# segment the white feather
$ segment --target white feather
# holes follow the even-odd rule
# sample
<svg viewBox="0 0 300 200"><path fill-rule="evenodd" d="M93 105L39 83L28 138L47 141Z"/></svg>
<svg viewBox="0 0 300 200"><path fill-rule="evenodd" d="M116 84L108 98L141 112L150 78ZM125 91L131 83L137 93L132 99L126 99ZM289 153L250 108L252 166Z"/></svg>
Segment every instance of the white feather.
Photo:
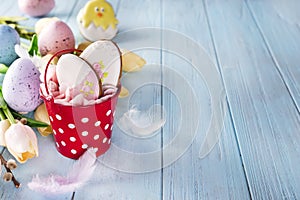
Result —
<svg viewBox="0 0 300 200"><path fill-rule="evenodd" d="M156 104L151 106L148 110L144 111L139 110L134 106L129 110L119 119L118 124L121 129L128 134L140 137L146 137L151 135L160 129L165 124L166 120L166 112L164 108L160 105Z"/></svg>
<svg viewBox="0 0 300 200"><path fill-rule="evenodd" d="M48 177L41 178L37 175L33 177L32 181L28 183L28 187L32 190L39 192L45 195L54 195L68 193L72 192L84 185L88 181L92 175L96 167L96 155L93 149L90 148L75 162L72 168L66 176L61 176L53 174Z"/></svg>

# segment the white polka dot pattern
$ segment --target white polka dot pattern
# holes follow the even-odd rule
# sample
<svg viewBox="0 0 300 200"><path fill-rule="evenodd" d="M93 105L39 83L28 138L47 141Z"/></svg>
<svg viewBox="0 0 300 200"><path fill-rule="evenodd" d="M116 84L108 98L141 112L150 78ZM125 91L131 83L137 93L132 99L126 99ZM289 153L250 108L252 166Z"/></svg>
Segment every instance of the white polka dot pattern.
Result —
<svg viewBox="0 0 300 200"><path fill-rule="evenodd" d="M106 143L107 139L106 137L105 137L102 142L105 143Z"/></svg>
<svg viewBox="0 0 300 200"><path fill-rule="evenodd" d="M87 136L88 134L88 132L87 131L83 131L82 134L82 136Z"/></svg>
<svg viewBox="0 0 300 200"><path fill-rule="evenodd" d="M96 122L95 122L94 126L95 124L95 128L96 127L100 126L101 122L102 121L98 121Z"/></svg>
<svg viewBox="0 0 300 200"><path fill-rule="evenodd" d="M87 118L82 118L81 121L82 123L86 123L90 120Z"/></svg>
<svg viewBox="0 0 300 200"><path fill-rule="evenodd" d="M111 110L108 110L106 114L106 116L109 116L111 114Z"/></svg>
<svg viewBox="0 0 300 200"><path fill-rule="evenodd" d="M96 135L92 138L94 138L94 140L98 140L100 136L101 135Z"/></svg>
<svg viewBox="0 0 300 200"><path fill-rule="evenodd" d="M74 149L72 149L71 152L72 154L76 154L78 152Z"/></svg>
<svg viewBox="0 0 300 200"><path fill-rule="evenodd" d="M74 129L75 127L75 125L70 123L69 125L68 123L68 127L71 129Z"/></svg>
<svg viewBox="0 0 300 200"><path fill-rule="evenodd" d="M55 144L60 153L68 157L76 159L87 149L92 147L98 157L108 149L111 142L110 136L113 129L112 119L115 114L114 108L111 107L117 102L108 102L109 105L104 106L100 106L99 113L97 109L95 115L95 108L89 109L87 106L83 109L79 108L78 113L76 109L76 116L72 113L75 108L69 109L64 110L64 107L60 107L59 112L55 113L50 113L49 118L52 126L55 139Z"/></svg>
<svg viewBox="0 0 300 200"><path fill-rule="evenodd" d="M57 114L55 115L57 120L62 120L62 117L59 115Z"/></svg>
<svg viewBox="0 0 300 200"><path fill-rule="evenodd" d="M76 140L76 138L74 137L70 137L70 141L73 142L77 141Z"/></svg>
<svg viewBox="0 0 300 200"><path fill-rule="evenodd" d="M66 143L63 141L61 141L62 146L66 146Z"/></svg>

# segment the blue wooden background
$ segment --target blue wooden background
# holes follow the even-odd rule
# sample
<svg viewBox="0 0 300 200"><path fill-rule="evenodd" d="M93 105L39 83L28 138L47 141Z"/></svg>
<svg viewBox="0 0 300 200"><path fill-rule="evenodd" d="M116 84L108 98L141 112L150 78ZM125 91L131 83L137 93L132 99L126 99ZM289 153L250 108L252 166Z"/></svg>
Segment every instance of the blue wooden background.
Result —
<svg viewBox="0 0 300 200"><path fill-rule="evenodd" d="M121 48L128 48L146 59L147 64L140 72L124 74L122 84L130 90L131 97L119 100L118 111L127 110L134 104L141 109L146 109L155 104L160 104L166 110L166 125L152 136L144 138L135 137L124 133L117 123L114 128L112 142L114 147L105 156L98 158L98 166L94 175L88 184L73 193L52 197L54 199L177 199L300 199L300 119L299 115L300 101L300 2L295 0L284 1L276 0L150 0L111 0L119 22L119 36L114 39ZM206 78L197 72L192 64L199 53L193 48L183 44L182 49L191 56L186 58L171 52L164 40L165 29L185 37L202 47L207 56L203 58L203 65L209 59L217 71L226 95L224 110L224 128L221 133L219 141L204 159L199 159L199 151L212 117L212 110L210 90L205 83ZM52 137L39 137L40 156L18 167L15 171L15 175L22 183L22 187L16 190L12 184L0 183L0 199L49 199L41 194L30 191L26 185L36 173L45 176L51 173L65 174L75 161L63 157L56 152ZM70 25L76 37L76 43L83 41L76 24L76 16L87 0L56 1L55 9L47 16L56 16ZM196 133L187 149L178 149L181 153L174 162L166 163L173 152L165 154L164 149L178 135L178 130L184 130L187 135ZM10 16L21 15L15 1L3 0L0 7L0 14ZM133 157L121 157L116 149L121 149L135 155L157 151L161 153L147 161ZM30 18L26 24L33 26L38 19ZM193 116L185 115L186 111L196 114L197 120ZM1 152L7 157L11 157L4 148ZM175 46L181 42L173 40ZM183 95L187 98L177 98Z"/></svg>

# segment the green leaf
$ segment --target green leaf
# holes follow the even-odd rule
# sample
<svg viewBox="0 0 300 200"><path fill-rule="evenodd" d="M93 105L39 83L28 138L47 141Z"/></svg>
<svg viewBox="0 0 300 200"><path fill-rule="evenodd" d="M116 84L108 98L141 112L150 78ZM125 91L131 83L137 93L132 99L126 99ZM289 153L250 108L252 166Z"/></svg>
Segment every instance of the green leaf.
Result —
<svg viewBox="0 0 300 200"><path fill-rule="evenodd" d="M8 68L6 65L2 64L0 64L0 73L5 74L7 72Z"/></svg>
<svg viewBox="0 0 300 200"><path fill-rule="evenodd" d="M12 16L14 17L8 16L0 16L0 21L13 22L15 23L21 21L28 20L28 18L19 16Z"/></svg>
<svg viewBox="0 0 300 200"><path fill-rule="evenodd" d="M23 38L28 40L32 40L31 39L35 33L33 30L34 30L34 28L28 27L23 26L18 23L21 21L26 20L29 18L14 16L16 17L0 16L0 24L4 24L10 26L16 30L22 39Z"/></svg>
<svg viewBox="0 0 300 200"><path fill-rule="evenodd" d="M32 56L36 55L40 55L38 47L38 39L36 34L35 33L32 37L28 53Z"/></svg>

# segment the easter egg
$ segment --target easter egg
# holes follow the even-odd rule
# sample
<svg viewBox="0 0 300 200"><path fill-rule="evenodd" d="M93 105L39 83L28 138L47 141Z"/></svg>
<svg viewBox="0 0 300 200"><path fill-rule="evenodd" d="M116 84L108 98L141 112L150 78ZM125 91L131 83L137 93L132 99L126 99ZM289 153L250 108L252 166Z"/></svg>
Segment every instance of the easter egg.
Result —
<svg viewBox="0 0 300 200"><path fill-rule="evenodd" d="M18 0L19 9L26 14L33 17L42 16L47 14L54 8L55 4L55 0Z"/></svg>
<svg viewBox="0 0 300 200"><path fill-rule="evenodd" d="M35 24L35 32L38 36L39 35L43 28L47 27L50 22L55 21L59 21L59 18L55 17L45 17L47 18L42 18L38 20Z"/></svg>
<svg viewBox="0 0 300 200"><path fill-rule="evenodd" d="M80 32L83 36L85 38L90 41L95 41L103 39L110 40L115 36L118 30L117 27L118 21L115 17L115 14L112 6L107 1L103 0L91 0L86 3L84 7L79 12L77 16L77 21Z"/></svg>
<svg viewBox="0 0 300 200"><path fill-rule="evenodd" d="M14 61L8 70L4 78L2 88L3 96L8 105L13 109L19 112L30 112L34 110L41 102L39 93L40 81L39 77L40 73L30 59L26 58L19 58Z"/></svg>
<svg viewBox="0 0 300 200"><path fill-rule="evenodd" d="M38 106L34 113L34 119L45 123L50 124L49 116L46 108L45 104L42 104ZM41 127L37 128L37 129L40 133L42 136L47 136L53 132L52 128L50 125L46 127Z"/></svg>
<svg viewBox="0 0 300 200"><path fill-rule="evenodd" d="M74 97L80 94L83 94L84 98L88 100L94 100L101 96L102 92L102 86L101 82L99 78L91 66L86 62L77 56L73 54L66 54L61 56L61 57L58 61L56 68L56 74L58 82L60 87L59 90L64 93L68 90L72 92L70 97Z"/></svg>
<svg viewBox="0 0 300 200"><path fill-rule="evenodd" d="M54 20L49 23L47 27L43 28L41 32L40 33L38 42L39 50L42 56L46 55L47 54L54 54L59 51L61 50L68 49L73 49L75 46L75 39L72 31L68 25L62 21L56 21Z"/></svg>
<svg viewBox="0 0 300 200"><path fill-rule="evenodd" d="M0 39L1 37L0 44L0 63L4 64L8 66L18 57L16 53L15 52L14 46L17 44L20 44L20 37L16 30L6 25L0 25Z"/></svg>
<svg viewBox="0 0 300 200"><path fill-rule="evenodd" d="M118 85L121 74L122 69L121 64L121 54L119 49L116 44L111 41L107 41L103 40L101 41L97 41L89 45L80 55L80 57L89 63L94 69L97 73L99 77L100 77L103 84L108 84L116 86Z"/></svg>

